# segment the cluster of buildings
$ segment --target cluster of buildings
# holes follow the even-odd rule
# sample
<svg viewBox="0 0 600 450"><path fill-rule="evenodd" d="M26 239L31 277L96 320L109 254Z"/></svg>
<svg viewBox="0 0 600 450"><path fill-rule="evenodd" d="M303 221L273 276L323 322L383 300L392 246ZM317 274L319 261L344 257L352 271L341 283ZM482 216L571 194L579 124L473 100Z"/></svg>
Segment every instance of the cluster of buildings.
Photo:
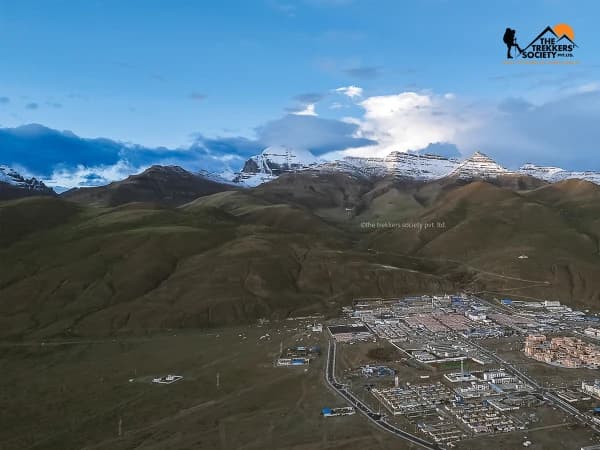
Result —
<svg viewBox="0 0 600 450"><path fill-rule="evenodd" d="M587 323L598 323L598 317L588 315L583 311L575 310L565 305L563 305L558 301L547 300L542 302L528 301L512 301L510 305L515 312L511 317L517 318L517 320L528 320L528 322L522 324L524 329L531 333L535 330L540 333L551 332L557 332L570 329L574 327L578 328L583 326Z"/></svg>
<svg viewBox="0 0 600 450"><path fill-rule="evenodd" d="M504 299L503 304L519 310L519 314L510 314L493 307L475 298L463 295L444 295L385 299L381 298L356 300L352 307L345 307L344 311L347 317L365 324L378 336L395 342L403 342L415 335L437 339L454 334L458 334L466 338L496 338L511 335L515 333L524 334L548 330L556 318L555 315L568 309L567 313L577 317L585 316L583 312L572 311L556 302L549 301L540 303L538 308L534 308L530 311L524 309L520 302ZM344 339L353 339L352 333L345 333Z"/></svg>
<svg viewBox="0 0 600 450"><path fill-rule="evenodd" d="M565 336L548 339L545 335L529 335L525 340L525 344L524 351L526 356L548 364L553 364L568 368L578 368L583 367L596 369L600 367L600 348L595 345L574 337L569 337Z"/></svg>
<svg viewBox="0 0 600 450"><path fill-rule="evenodd" d="M383 321L375 321L370 323L370 327L377 336L392 342L403 342L407 341L411 330L405 323L401 322L399 318L390 318Z"/></svg>
<svg viewBox="0 0 600 450"><path fill-rule="evenodd" d="M373 388L370 392L394 415L405 415L409 413L414 413L427 414L428 410L435 409L436 406L454 399L454 393L440 382L434 384L412 385L408 385L404 387L380 388Z"/></svg>
<svg viewBox="0 0 600 450"><path fill-rule="evenodd" d="M529 386L522 384L519 379L502 368L482 371L466 372L463 369L461 372L444 374L445 379L452 383L462 383L460 387L455 390L456 394L464 398L480 397L484 394L493 395L498 395L508 391L514 391L528 389Z"/></svg>
<svg viewBox="0 0 600 450"><path fill-rule="evenodd" d="M344 342L365 341L373 338L373 335L369 329L369 328L362 324L358 324L345 325L334 325L328 326L329 334L338 342Z"/></svg>
<svg viewBox="0 0 600 450"><path fill-rule="evenodd" d="M436 341L429 342L419 348L406 350L410 355L420 362L426 364L438 364L452 362L462 362L468 359L479 364L483 365L489 362L488 358L480 352L471 346L461 344L450 341Z"/></svg>
<svg viewBox="0 0 600 450"><path fill-rule="evenodd" d="M282 352L280 356L276 361L276 366L300 366L309 364L311 360L321 355L321 351L319 346L303 346L301 345L288 348L285 352Z"/></svg>
<svg viewBox="0 0 600 450"><path fill-rule="evenodd" d="M512 418L489 406L484 403L468 403L454 402L452 405L447 407L469 430L476 434L484 433L503 432L508 432L516 430L516 426Z"/></svg>
<svg viewBox="0 0 600 450"><path fill-rule="evenodd" d="M458 427L451 421L441 421L434 423L429 423L421 422L417 424L418 429L424 434L430 438L435 442L439 444L445 444L452 448L454 442L456 442L467 437L466 433Z"/></svg>
<svg viewBox="0 0 600 450"><path fill-rule="evenodd" d="M505 413L519 409L522 406L532 406L538 401L535 396L525 390L526 386L519 384L518 380L502 369L477 372L477 376L469 374L476 381L466 382L457 382L458 386L451 388L440 382L425 384L409 384L387 388L374 388L370 391L393 416L401 415L411 422L417 424L418 428L437 443L442 443L450 446L454 442L467 437L466 431L475 434L513 431L524 426ZM494 386L509 386L518 390L521 385L522 392L506 393L501 389L495 391Z"/></svg>
<svg viewBox="0 0 600 450"><path fill-rule="evenodd" d="M361 374L366 377L391 377L395 375L395 370L387 366L381 365L370 365L369 364L360 367Z"/></svg>
<svg viewBox="0 0 600 450"><path fill-rule="evenodd" d="M463 295L446 295L442 296L426 296L384 299L380 298L355 300L353 306L344 308L345 315L354 320L358 319L378 335L389 340L402 341L409 339L411 334L420 334L439 338L455 332L467 338L484 338L508 336L516 333L523 335L535 333L546 333L584 327L593 323L598 323L599 318L563 305L559 301L549 300L538 302L526 302L507 299L501 300L502 308L497 308L476 298ZM600 329L588 328L589 333L600 339Z"/></svg>
<svg viewBox="0 0 600 450"><path fill-rule="evenodd" d="M445 373L441 381L400 385L397 376L393 387L385 387L383 382L373 380L367 387L381 405L393 415L413 423L424 434L437 443L450 447L457 441L481 433L507 432L524 428L535 420L535 415L529 411L513 412L523 408L541 407L548 400L508 368L494 367L500 359L496 359L469 338L497 338L516 335L525 336L525 354L537 360L566 367L600 368L600 347L573 337L555 337L566 330L600 339L600 328L589 326L597 320L585 312L575 311L557 301L522 302L505 299L498 304L467 295L446 295L383 299L359 299L350 307L343 308L350 324L329 327L330 334L338 342L368 341L378 337L386 340L399 350L399 354L409 356L407 363L413 367L435 364L442 368L451 368L460 364L460 372ZM391 368L389 373L384 366L367 366L359 368L366 377L394 375ZM600 399L600 376L598 381L582 384L582 391ZM584 396L578 391L572 392L562 391L557 394L566 402L580 401ZM466 360L479 363L479 370L465 371ZM546 337L550 332L554 337Z"/></svg>

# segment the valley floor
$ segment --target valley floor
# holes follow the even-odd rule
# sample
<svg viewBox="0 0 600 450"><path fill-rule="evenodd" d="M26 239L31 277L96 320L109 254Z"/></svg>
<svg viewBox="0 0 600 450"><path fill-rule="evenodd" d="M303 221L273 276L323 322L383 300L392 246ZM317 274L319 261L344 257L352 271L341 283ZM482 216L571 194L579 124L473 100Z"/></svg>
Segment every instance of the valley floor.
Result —
<svg viewBox="0 0 600 450"><path fill-rule="evenodd" d="M205 449L400 449L411 447L371 426L359 415L336 418L322 418L319 413L323 407L344 406L342 401L327 389L323 379L323 357L307 367L275 368L273 362L282 341L284 346L297 345L306 324L298 321L285 321L263 327L231 328L208 332L173 333L144 338L67 341L0 345L0 368L3 374L3 388L0 395L0 446L3 450L24 449ZM170 385L151 384L153 377L171 373L183 375L185 379ZM312 334L313 343L326 343L324 334ZM215 386L218 372L220 387Z"/></svg>
<svg viewBox="0 0 600 450"><path fill-rule="evenodd" d="M320 345L324 351L327 347L327 333L311 333L306 327L312 322L308 319L274 322L261 326L228 328L206 331L174 332L143 337L69 340L38 342L0 343L0 369L3 374L3 388L0 393L0 448L4 450L29 449L258 449L345 449L411 449L416 447L374 427L360 414L344 417L324 418L320 414L322 408L344 406L344 401L328 389L324 380L325 353L305 367L273 367L280 348L298 345ZM508 449L520 447L526 435L535 443L532 448L569 448L568 443L583 445L589 443L590 433L568 423L552 422L556 425L461 442L459 447L476 450L490 447ZM168 374L182 375L184 380L168 385L152 384L152 378ZM368 346L378 348L387 344L379 341ZM349 356L343 350L340 365Z"/></svg>

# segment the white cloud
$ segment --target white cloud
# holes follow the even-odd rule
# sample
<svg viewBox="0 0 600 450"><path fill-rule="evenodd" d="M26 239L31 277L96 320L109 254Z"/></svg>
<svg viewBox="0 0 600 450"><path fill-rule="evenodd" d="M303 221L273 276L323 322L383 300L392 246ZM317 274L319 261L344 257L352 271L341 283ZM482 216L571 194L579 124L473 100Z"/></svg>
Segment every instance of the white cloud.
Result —
<svg viewBox="0 0 600 450"><path fill-rule="evenodd" d="M104 185L114 181L121 180L135 173L141 172L144 168L135 167L126 161L121 160L113 165L104 165L92 167L88 167L80 164L75 168L65 168L55 169L48 178L43 179L44 183L49 186L61 191L67 188L85 186Z"/></svg>
<svg viewBox="0 0 600 450"><path fill-rule="evenodd" d="M363 89L359 87L351 85L350 86L340 87L336 89L334 91L342 94L345 95L351 99L361 97L363 93Z"/></svg>
<svg viewBox="0 0 600 450"><path fill-rule="evenodd" d="M574 93L591 93L600 91L600 82L592 82L584 84L575 87L573 90Z"/></svg>
<svg viewBox="0 0 600 450"><path fill-rule="evenodd" d="M514 168L526 162L531 162L542 165L553 165L572 170L600 170L600 154L598 150L600 139L600 129L597 125L600 121L600 91L585 88L583 92L567 95L524 108L514 108L497 112L488 116L472 129L457 135L454 143L462 148L480 148L507 166Z"/></svg>
<svg viewBox="0 0 600 450"><path fill-rule="evenodd" d="M293 112L292 114L296 115L311 116L317 116L317 114L315 110L315 104L307 104L304 109L297 111Z"/></svg>
<svg viewBox="0 0 600 450"><path fill-rule="evenodd" d="M423 149L434 143L446 143L456 145L464 157L476 150L481 150L508 167L516 168L528 161L543 165L554 165L571 170L600 170L600 153L597 146L600 141L600 128L596 124L600 122L600 84L593 82L577 86L571 91L563 92L561 96L534 103L526 98L506 98L497 102L487 101L469 102L457 96L427 92L402 92L397 94L367 97L357 104L365 110L361 116L342 118L343 122L357 125L354 137L376 141L377 144L343 150L334 155L372 156L383 157L391 152Z"/></svg>
<svg viewBox="0 0 600 450"><path fill-rule="evenodd" d="M376 141L377 145L347 150L346 154L358 156L384 156L393 151L404 151L425 148L431 143L442 142L453 142L457 134L472 127L477 123L477 119L463 111L464 107L456 101L454 96L412 92L403 92L398 94L367 97L358 104L365 110L361 119L343 118L344 121L357 124L356 137L364 138Z"/></svg>

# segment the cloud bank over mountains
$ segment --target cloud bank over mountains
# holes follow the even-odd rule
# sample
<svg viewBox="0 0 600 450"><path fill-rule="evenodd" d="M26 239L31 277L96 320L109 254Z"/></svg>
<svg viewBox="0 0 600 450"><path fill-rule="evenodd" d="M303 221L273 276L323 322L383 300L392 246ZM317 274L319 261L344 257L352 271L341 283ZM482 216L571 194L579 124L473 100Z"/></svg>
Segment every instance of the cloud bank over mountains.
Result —
<svg viewBox="0 0 600 450"><path fill-rule="evenodd" d="M86 139L67 131L57 131L35 124L12 128L0 128L0 163L10 165L23 173L41 178L51 186L63 188L104 184L143 170L152 164L179 165L191 171L204 170L218 172L239 170L246 159L269 146L282 145L301 150L308 150L324 159L334 159L345 156L384 156L393 151L421 150L455 157L468 155L477 150L482 150L509 168L515 168L526 162L558 166L572 170L600 170L599 142L600 135L600 83L581 89L572 89L567 94L549 101L535 104L524 98L506 98L500 101L474 101L449 93L407 91L385 95L368 96L359 86L349 86L332 89L329 94L309 93L296 96L299 108L271 121L256 126L253 136L212 137L196 134L188 147L173 149L161 147L153 148L101 138ZM316 114L322 111L334 117L323 117Z"/></svg>

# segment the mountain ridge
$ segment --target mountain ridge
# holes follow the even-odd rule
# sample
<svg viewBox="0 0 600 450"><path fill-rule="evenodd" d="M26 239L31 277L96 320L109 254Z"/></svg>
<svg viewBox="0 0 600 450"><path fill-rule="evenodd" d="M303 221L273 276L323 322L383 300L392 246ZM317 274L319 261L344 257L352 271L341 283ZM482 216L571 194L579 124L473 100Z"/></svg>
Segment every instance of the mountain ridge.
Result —
<svg viewBox="0 0 600 450"><path fill-rule="evenodd" d="M48 195L52 196L56 195L53 189L46 186L42 181L38 180L34 177L27 178L23 176L18 172L12 168L5 165L0 165L0 200L6 200L39 195Z"/></svg>
<svg viewBox="0 0 600 450"><path fill-rule="evenodd" d="M202 174L190 172L179 166L166 166L154 165L139 174L132 175L123 180L114 182L104 186L76 188L63 192L60 196L75 202L107 206L114 206L134 202L147 202L172 206L180 205L194 200L199 197L238 188L228 183L217 181L216 178L206 176Z"/></svg>
<svg viewBox="0 0 600 450"><path fill-rule="evenodd" d="M250 158L239 173L228 177L232 182L247 187L254 187L266 182L272 181L283 173L292 172L313 171L317 173L330 173L337 172L348 173L359 176L381 178L388 176L423 181L428 181L447 177L492 179L502 175L529 176L551 183L572 178L584 179L600 185L600 172L588 171L570 171L554 167L547 167L526 163L516 170L508 170L483 153L478 151L462 161L456 159L428 153L393 151L385 157L364 157L350 156L331 161L325 161L297 166L293 168L271 165L269 160L261 156L261 164L256 164L256 157ZM295 150L287 148L291 154Z"/></svg>

